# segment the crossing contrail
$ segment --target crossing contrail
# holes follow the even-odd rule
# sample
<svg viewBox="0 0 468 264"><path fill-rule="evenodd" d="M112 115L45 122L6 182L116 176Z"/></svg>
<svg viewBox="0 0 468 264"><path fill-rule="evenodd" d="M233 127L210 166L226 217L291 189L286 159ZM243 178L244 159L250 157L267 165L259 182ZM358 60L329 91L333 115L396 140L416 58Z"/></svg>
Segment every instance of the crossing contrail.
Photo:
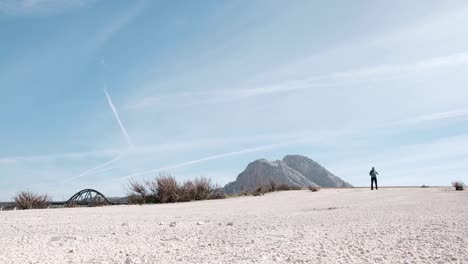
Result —
<svg viewBox="0 0 468 264"><path fill-rule="evenodd" d="M115 107L109 94L107 91L108 90L104 90L105 93L110 107L113 112L116 119L124 136L127 143L129 147L133 148L134 146L130 137L127 131L120 118L116 108Z"/></svg>
<svg viewBox="0 0 468 264"><path fill-rule="evenodd" d="M134 146L130 137L125 127L122 122L116 109L108 92L104 88L104 92L106 96L109 105L118 123L122 133L127 143L130 148L133 148ZM72 181L94 173L120 160L124 155L124 153L121 153L115 157L110 160L99 165L93 168L87 170L74 177L67 179L67 181Z"/></svg>

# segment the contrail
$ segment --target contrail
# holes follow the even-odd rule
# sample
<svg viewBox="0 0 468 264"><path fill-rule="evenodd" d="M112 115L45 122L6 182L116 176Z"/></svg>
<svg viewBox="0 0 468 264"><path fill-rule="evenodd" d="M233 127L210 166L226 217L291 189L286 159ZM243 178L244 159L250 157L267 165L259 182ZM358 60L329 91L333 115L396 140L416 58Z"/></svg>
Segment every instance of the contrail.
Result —
<svg viewBox="0 0 468 264"><path fill-rule="evenodd" d="M134 146L130 137L126 129L121 120L117 111L107 90L104 90L105 93L110 107L113 112L116 119L124 136L126 141L129 146L129 147L133 148Z"/></svg>
<svg viewBox="0 0 468 264"><path fill-rule="evenodd" d="M153 173L158 172L164 170L174 169L189 166L194 164L201 163L206 161L218 159L233 156L249 153L256 152L264 150L271 149L284 145L279 143L277 144L264 145L258 147L245 149L243 150L225 153L220 154L199 159L189 161L169 166L159 168L141 172L133 173L123 177L117 179L122 179L134 177Z"/></svg>
<svg viewBox="0 0 468 264"><path fill-rule="evenodd" d="M134 146L130 137L126 129L121 120L109 94L105 88L104 92L108 101L108 103L118 123L127 143L130 148L133 148ZM74 177L67 179L67 182L75 180L83 177L93 173L101 169L106 167L111 164L116 162L121 159L124 155L124 153L121 153L112 159L93 168L87 170Z"/></svg>
<svg viewBox="0 0 468 264"><path fill-rule="evenodd" d="M121 159L124 155L123 153L122 153L110 160L95 167L87 170L74 177L67 179L67 182L72 181L85 176L93 173L99 170L100 169L104 168L109 165Z"/></svg>

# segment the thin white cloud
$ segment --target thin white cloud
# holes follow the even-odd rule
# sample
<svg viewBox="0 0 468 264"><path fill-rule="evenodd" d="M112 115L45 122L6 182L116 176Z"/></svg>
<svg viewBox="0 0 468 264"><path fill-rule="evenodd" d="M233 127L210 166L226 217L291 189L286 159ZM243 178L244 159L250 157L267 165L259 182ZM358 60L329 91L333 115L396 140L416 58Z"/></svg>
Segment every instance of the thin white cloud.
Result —
<svg viewBox="0 0 468 264"><path fill-rule="evenodd" d="M124 155L125 154L119 154L119 155L112 159L93 168L87 170L83 172L76 176L70 178L65 181L67 182L72 181L86 176L92 174L102 171L104 169L106 169L106 167L120 160L121 160Z"/></svg>
<svg viewBox="0 0 468 264"><path fill-rule="evenodd" d="M180 163L174 165L166 166L154 169L133 173L119 178L117 179L122 179L136 177L159 172L167 170L175 169L192 165L204 162L218 159L250 153L262 151L276 148L284 144L268 144L270 145L265 145L257 147L244 149L242 150L224 153L207 157L202 158L188 161Z"/></svg>
<svg viewBox="0 0 468 264"><path fill-rule="evenodd" d="M174 165L162 167L155 169L134 173L120 178L128 178L140 176L162 171L184 167L203 162L248 153L255 152L282 147L305 143L318 142L328 138L336 137L358 133L363 131L357 131L341 130L339 131L332 131L324 132L322 136L311 137L311 132L297 133L289 134L289 139L281 143L268 145L232 152L225 153L208 157L185 162ZM460 109L458 110L448 111L426 115L423 115L403 120L381 124L376 126L375 128L402 125L412 125L424 122L429 122L450 119L459 117L468 116L468 109Z"/></svg>
<svg viewBox="0 0 468 264"><path fill-rule="evenodd" d="M361 69L334 73L317 78L324 79L349 79L366 78L380 76L397 76L415 73L425 71L433 70L445 67L454 67L468 64L468 52L462 52L464 53L451 54L451 55L429 58L412 63L402 64L378 65Z"/></svg>
<svg viewBox="0 0 468 264"><path fill-rule="evenodd" d="M0 164L8 165L9 164L16 164L17 162L17 160L16 159L8 158L0 158Z"/></svg>
<svg viewBox="0 0 468 264"><path fill-rule="evenodd" d="M432 122L444 120L454 119L468 116L468 108L464 108L462 109L457 109L424 115L422 115L402 120L387 123L382 126L406 125L409 125L421 123L426 122Z"/></svg>
<svg viewBox="0 0 468 264"><path fill-rule="evenodd" d="M90 40L91 46L92 44L93 49L98 49L107 42L123 28L134 20L140 13L143 10L145 2L143 1L133 1L133 6L127 9L121 14L115 17L108 23L104 27L100 28L96 36ZM100 60L102 64L105 60Z"/></svg>
<svg viewBox="0 0 468 264"><path fill-rule="evenodd" d="M187 105L218 103L257 96L297 91L320 87L325 87L338 86L347 84L351 81L360 81L380 79L391 79L422 72L436 70L442 68L468 65L468 52L463 52L444 56L428 58L419 61L403 64L399 64L377 65L353 70L336 72L327 74L314 76L309 78L287 81L279 84L250 88L216 90L193 92L183 92L143 98L134 103L130 104L127 108L148 108L158 106L165 102L169 102L168 105L179 105L183 101ZM174 101L178 102L178 104L169 103Z"/></svg>
<svg viewBox="0 0 468 264"><path fill-rule="evenodd" d="M107 149L77 152L56 153L52 154L30 155L18 156L4 157L0 159L7 160L13 160L16 162L46 162L44 163L51 162L55 162L60 159L71 160L82 160L92 158L104 158L116 155L124 150L122 149L111 148Z"/></svg>
<svg viewBox="0 0 468 264"><path fill-rule="evenodd" d="M95 175L102 174L116 169L120 167L118 165L114 165L112 166L107 166L93 171L92 174Z"/></svg>
<svg viewBox="0 0 468 264"><path fill-rule="evenodd" d="M113 148L80 152L75 152L37 155L4 157L0 158L0 162L8 163L15 162L37 162L46 163L55 162L58 160L71 160L75 161L79 160L96 159L108 158L120 156L123 153L129 156L151 153L162 153L182 151L207 149L215 147L224 147L242 144L249 144L262 141L269 141L280 142L286 140L290 140L305 135L311 135L312 131L295 131L295 133L286 133L263 134L246 136L210 138L201 138L189 140L179 140L175 142L169 142L157 144L150 144L142 146L136 146L130 149L126 148ZM315 137L330 133L318 133L314 132Z"/></svg>
<svg viewBox="0 0 468 264"><path fill-rule="evenodd" d="M118 123L122 133L128 145L128 146L132 148L134 146L130 137L127 131L127 130L123 124L115 107L109 94L105 89L104 91L108 101L108 103Z"/></svg>
<svg viewBox="0 0 468 264"><path fill-rule="evenodd" d="M0 14L22 15L41 14L46 14L57 13L62 12L69 9L80 8L92 3L96 0L0 0Z"/></svg>
<svg viewBox="0 0 468 264"><path fill-rule="evenodd" d="M10 164L20 162L54 162L59 159L72 160L81 160L114 157L110 160L120 157L123 153L130 156L139 154L177 151L198 150L209 148L216 146L229 146L241 144L250 144L256 142L292 142L306 138L320 140L332 137L337 137L357 133L357 131L340 129L332 131L327 130L319 132L308 130L268 134L262 134L246 136L211 138L213 137L189 140L180 140L176 142L171 142L141 146L136 146L132 149L124 148L113 148L89 151L25 156L0 157L0 164ZM375 128L401 126L409 126L419 124L425 122L431 122L461 118L468 116L468 110L467 108L444 111L416 116L405 119L386 122L376 124Z"/></svg>

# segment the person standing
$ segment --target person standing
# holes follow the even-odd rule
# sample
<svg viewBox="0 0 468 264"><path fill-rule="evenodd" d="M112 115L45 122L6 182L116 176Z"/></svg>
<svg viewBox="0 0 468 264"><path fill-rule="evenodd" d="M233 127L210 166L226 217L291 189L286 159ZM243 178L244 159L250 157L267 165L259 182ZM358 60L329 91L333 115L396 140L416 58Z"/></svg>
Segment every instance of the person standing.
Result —
<svg viewBox="0 0 468 264"><path fill-rule="evenodd" d="M369 174L371 177L371 190L373 190L374 183L375 183L375 187L377 191L378 190L377 179L378 172L376 171L374 167L373 166Z"/></svg>

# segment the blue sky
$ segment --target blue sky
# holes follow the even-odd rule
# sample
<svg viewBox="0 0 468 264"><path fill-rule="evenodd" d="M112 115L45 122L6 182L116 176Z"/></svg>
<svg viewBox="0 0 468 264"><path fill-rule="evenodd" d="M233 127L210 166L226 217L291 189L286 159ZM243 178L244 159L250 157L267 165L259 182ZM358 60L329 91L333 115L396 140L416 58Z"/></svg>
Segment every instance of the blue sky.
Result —
<svg viewBox="0 0 468 264"><path fill-rule="evenodd" d="M9 200L17 191L26 190L51 194L56 200L65 199L80 189L91 187L110 195L123 195L129 178L142 179L154 177L159 171L170 172L180 180L198 176L208 176L221 185L233 180L249 162L259 158L280 159L287 154L301 154L311 157L345 180L357 186L369 185L368 170L374 165L380 173L380 185L448 185L457 178L468 182L468 42L468 1L242 1L209 1L0 0L0 200Z"/></svg>

